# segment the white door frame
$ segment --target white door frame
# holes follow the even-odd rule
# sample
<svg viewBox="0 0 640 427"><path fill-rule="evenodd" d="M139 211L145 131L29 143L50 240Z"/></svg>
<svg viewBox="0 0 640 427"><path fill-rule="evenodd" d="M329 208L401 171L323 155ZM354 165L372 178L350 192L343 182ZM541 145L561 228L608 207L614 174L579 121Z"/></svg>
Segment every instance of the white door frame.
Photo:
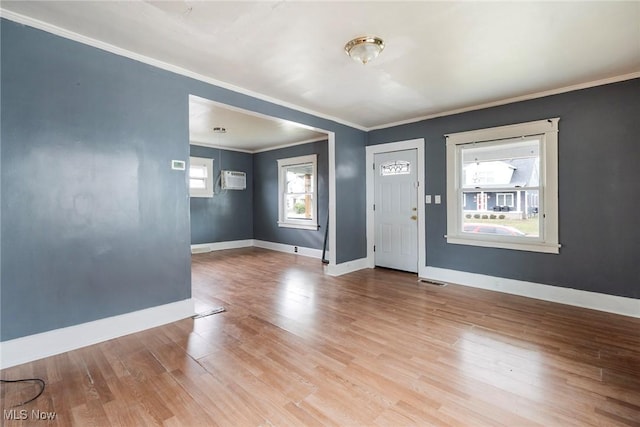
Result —
<svg viewBox="0 0 640 427"><path fill-rule="evenodd" d="M418 233L418 277L425 277L426 261L426 256L425 243L426 239L425 232L425 214L424 191L425 168L424 147L425 142L423 138L375 145L366 147L366 206L367 258L367 265L370 269L375 267L374 245L375 239L374 216L373 205L375 200L374 177L375 170L373 168L375 154L396 151L415 149L417 150L417 171L418 187L417 191Z"/></svg>

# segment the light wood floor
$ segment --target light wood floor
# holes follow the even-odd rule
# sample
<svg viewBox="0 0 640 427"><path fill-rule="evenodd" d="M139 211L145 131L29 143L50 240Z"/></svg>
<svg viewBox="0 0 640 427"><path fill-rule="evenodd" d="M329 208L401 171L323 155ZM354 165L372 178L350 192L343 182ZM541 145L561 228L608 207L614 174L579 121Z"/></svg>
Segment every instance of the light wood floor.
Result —
<svg viewBox="0 0 640 427"><path fill-rule="evenodd" d="M252 248L193 255L193 293L199 310L224 305L228 312L196 320L189 319L0 372L3 379L38 376L47 381L46 391L38 400L20 409L57 412L55 421L3 421L7 425L92 425L321 426L398 426L407 425L526 426L617 425L640 426L640 320L525 298L452 285L441 287L418 282L415 275L385 270L365 270L338 278L324 277L319 260ZM2 385L3 410L33 393L35 386Z"/></svg>

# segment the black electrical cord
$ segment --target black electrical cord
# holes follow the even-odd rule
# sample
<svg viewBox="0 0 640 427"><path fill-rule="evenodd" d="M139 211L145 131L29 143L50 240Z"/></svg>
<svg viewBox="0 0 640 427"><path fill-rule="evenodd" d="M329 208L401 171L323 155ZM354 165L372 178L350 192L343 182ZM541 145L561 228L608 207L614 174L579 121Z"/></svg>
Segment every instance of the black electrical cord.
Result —
<svg viewBox="0 0 640 427"><path fill-rule="evenodd" d="M22 406L32 402L42 395L45 389L45 381L39 378L25 378L27 379L9 380L0 379L0 383L14 383L31 382L35 382L41 384L41 388L39 392L32 398L28 400L18 404L11 406L11 408L14 408Z"/></svg>

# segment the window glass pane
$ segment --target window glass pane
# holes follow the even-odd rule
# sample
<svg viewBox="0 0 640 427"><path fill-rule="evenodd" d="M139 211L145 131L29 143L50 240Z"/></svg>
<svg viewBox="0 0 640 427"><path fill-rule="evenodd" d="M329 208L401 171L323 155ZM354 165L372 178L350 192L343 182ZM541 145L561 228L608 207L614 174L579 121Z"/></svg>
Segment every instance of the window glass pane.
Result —
<svg viewBox="0 0 640 427"><path fill-rule="evenodd" d="M306 229L317 229L317 207L315 197L317 183L317 176L313 176L317 173L317 155L313 154L283 159L278 159L278 171L279 175L278 184L279 195L278 226Z"/></svg>
<svg viewBox="0 0 640 427"><path fill-rule="evenodd" d="M313 194L305 194L303 195L285 195L285 215L286 219L307 220L311 221L313 218L314 207Z"/></svg>
<svg viewBox="0 0 640 427"><path fill-rule="evenodd" d="M497 193L496 196L496 204L500 207L514 207L514 193Z"/></svg>
<svg viewBox="0 0 640 427"><path fill-rule="evenodd" d="M539 204L540 150L540 140L536 137L531 138L489 143L469 144L461 147L462 165L462 233L539 238L540 234Z"/></svg>
<svg viewBox="0 0 640 427"><path fill-rule="evenodd" d="M190 179L189 182L190 188L195 189L205 189L206 187L206 183L205 179Z"/></svg>
<svg viewBox="0 0 640 427"><path fill-rule="evenodd" d="M188 171L189 175L189 193L190 197L213 197L213 179L212 175L213 171L213 159L189 156L190 162Z"/></svg>
<svg viewBox="0 0 640 427"><path fill-rule="evenodd" d="M285 193L312 193L314 188L313 175L313 163L307 163L305 164L290 166L286 167L286 186Z"/></svg>
<svg viewBox="0 0 640 427"><path fill-rule="evenodd" d="M191 165L189 170L189 174L190 178L205 178L208 176L207 173L207 169L205 166L193 165Z"/></svg>
<svg viewBox="0 0 640 427"><path fill-rule="evenodd" d="M538 187L540 174L540 139L536 138L522 139L512 142L502 142L498 144L485 143L475 144L469 144L461 147L462 165L462 175L461 180L463 188L478 188L505 187L509 188L526 187Z"/></svg>
<svg viewBox="0 0 640 427"><path fill-rule="evenodd" d="M489 191L462 191L463 202L462 229L463 233L475 233L506 236L515 236L536 238L540 237L539 190L522 190L518 189L511 192L502 192L498 193Z"/></svg>
<svg viewBox="0 0 640 427"><path fill-rule="evenodd" d="M380 165L380 172L381 176L398 175L406 174L410 174L410 161L396 160L398 161L394 161L386 162Z"/></svg>

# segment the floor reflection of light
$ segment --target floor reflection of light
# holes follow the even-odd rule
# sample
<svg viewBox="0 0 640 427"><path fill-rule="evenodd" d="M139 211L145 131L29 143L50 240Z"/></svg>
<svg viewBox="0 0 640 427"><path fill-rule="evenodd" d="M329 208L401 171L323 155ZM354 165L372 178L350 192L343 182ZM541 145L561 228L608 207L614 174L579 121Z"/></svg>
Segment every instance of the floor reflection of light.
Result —
<svg viewBox="0 0 640 427"><path fill-rule="evenodd" d="M284 279L284 285L279 294L279 300L278 304L279 310L279 314L302 323L309 327L313 322L316 309L315 304L315 284L309 281L308 276L300 272L293 271L288 273Z"/></svg>
<svg viewBox="0 0 640 427"><path fill-rule="evenodd" d="M472 330L464 333L455 346L459 351L459 367L464 375L480 381L484 383L529 399L539 399L544 397L545 389L545 379L541 373L542 357L537 350L523 348L489 336L485 333L477 333Z"/></svg>

